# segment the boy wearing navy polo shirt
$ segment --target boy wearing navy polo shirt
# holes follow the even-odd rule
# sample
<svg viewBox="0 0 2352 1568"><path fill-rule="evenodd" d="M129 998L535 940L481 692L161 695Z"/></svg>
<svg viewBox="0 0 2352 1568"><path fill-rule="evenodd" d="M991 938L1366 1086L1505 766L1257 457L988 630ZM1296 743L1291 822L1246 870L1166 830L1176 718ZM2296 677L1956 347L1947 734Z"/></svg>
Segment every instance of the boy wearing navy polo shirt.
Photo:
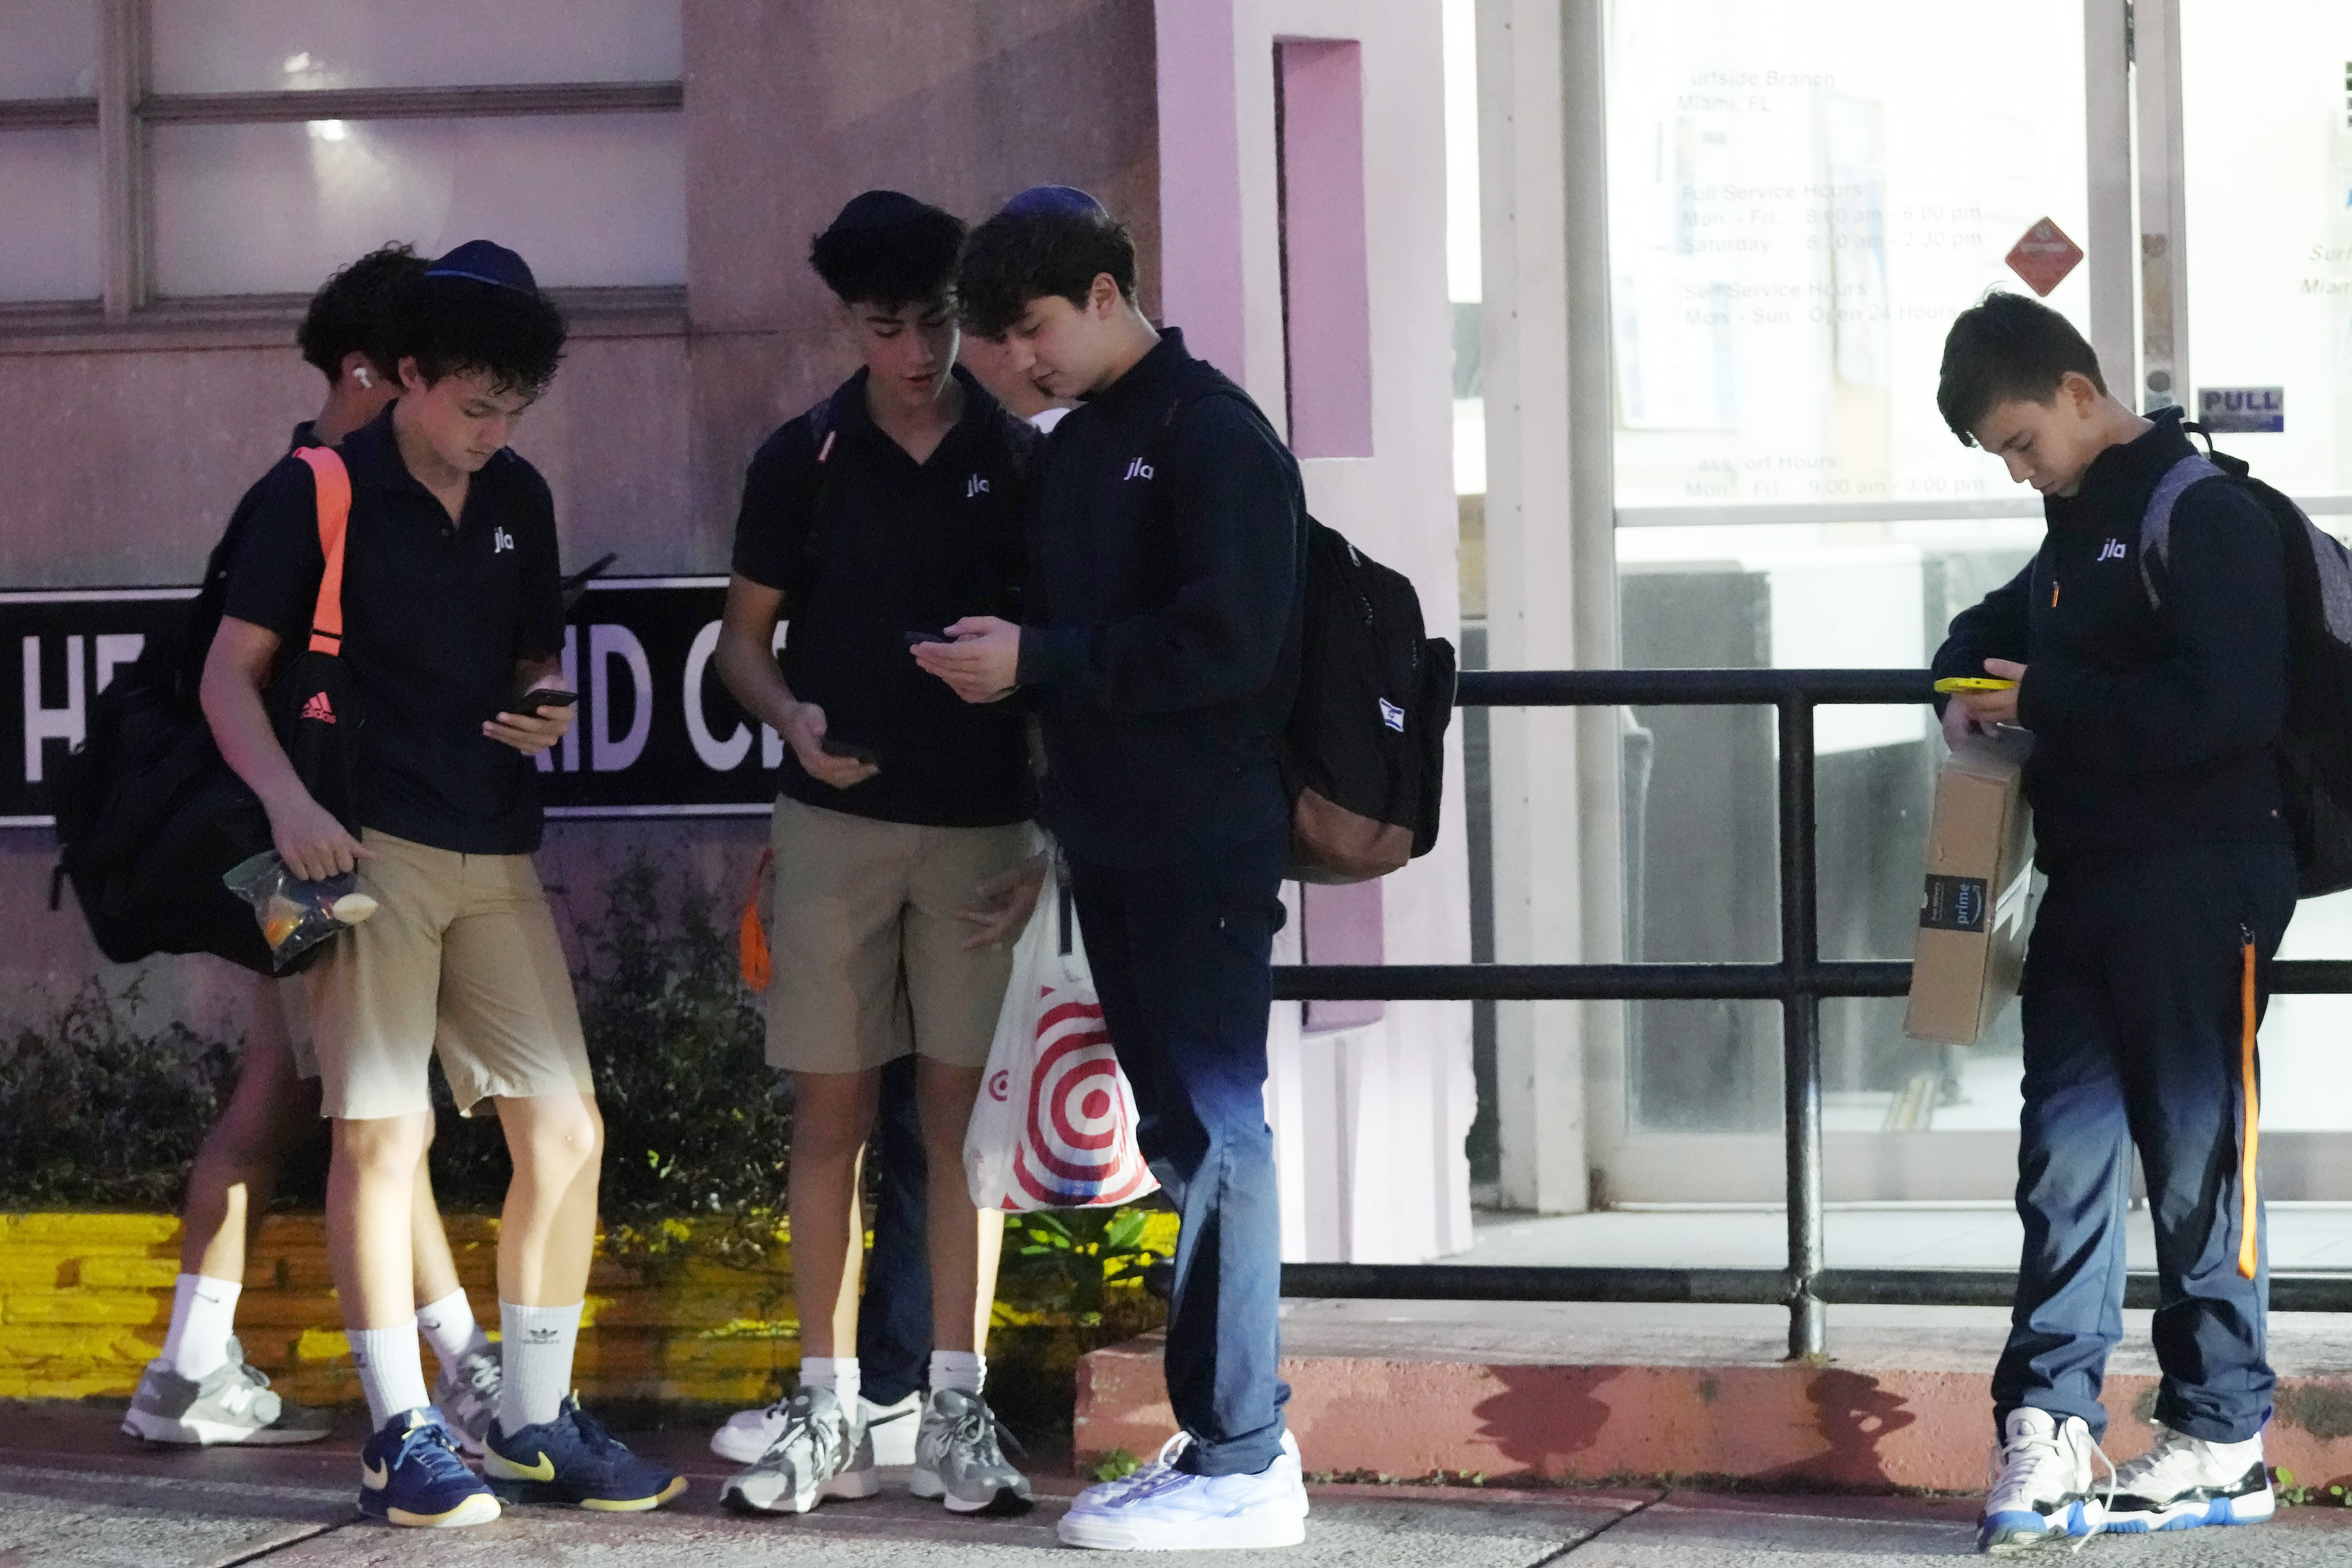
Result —
<svg viewBox="0 0 2352 1568"><path fill-rule="evenodd" d="M1021 618L972 616L948 628L957 641L917 649L923 667L975 704L1028 688L1042 717L1047 764L1044 818L1070 858L1077 910L1113 1045L1137 1094L1141 1148L1181 1216L1166 1351L1167 1386L1181 1434L1160 1461L1080 1494L1057 1528L1066 1544L1149 1550L1281 1546L1303 1541L1307 1505L1296 1446L1286 1432L1278 1361L1279 1224L1271 1134L1264 1115L1271 952L1289 844L1289 806L1276 752L1297 684L1306 510L1297 463L1250 398L1137 309L1132 239L1089 195L1066 187L1039 187L1018 197L973 233L961 279L970 327L1008 343L1012 364L1052 397L1085 399L1055 429L1031 515L1028 588Z"/></svg>
<svg viewBox="0 0 2352 1568"><path fill-rule="evenodd" d="M571 710L534 703L533 692L562 689L562 616L553 514L545 481L506 447L515 422L554 374L565 329L518 255L481 240L443 256L407 290L399 313L399 400L337 447L352 493L341 577L342 654L365 708L358 738L366 784L356 837L303 788L272 731L261 699L281 649L306 637L324 567L312 468L290 458L263 482L203 678L203 703L224 757L264 801L278 853L296 874L315 879L354 870L381 910L338 938L306 978L321 1077L321 1112L334 1121L328 1213L331 1261L358 1369L373 1408L391 1413L362 1451L362 1512L399 1525L449 1526L496 1519L500 1498L614 1510L652 1509L684 1490L684 1478L634 1458L567 1395L593 1237L603 1133L567 967L530 860L542 829L531 758L562 739ZM494 1101L515 1167L499 1238L503 1384L485 1449L488 1489L466 1468L425 1388L411 1291L412 1191L431 1124L426 1068L436 1051L461 1112Z"/></svg>
<svg viewBox="0 0 2352 1568"><path fill-rule="evenodd" d="M913 1491L959 1512L1025 1510L1030 1483L1003 1458L984 1398L982 1333L991 1304L1001 1217L972 1206L961 1155L1011 971L1004 937L1019 930L1034 898L1032 779L1018 713L962 704L915 666L908 644L967 616L1011 612L1019 572L1021 490L1036 435L955 363L959 342L952 287L965 226L948 213L895 191L869 191L852 200L813 246L811 263L837 298L866 368L761 447L746 479L718 664L730 692L786 740L773 829L777 878L768 1059L793 1075L795 1107L789 1194L803 1352L799 1392L767 1413L744 1412L713 1443L765 1438L756 1461L727 1486L730 1505L757 1511L803 1513L824 1498L871 1496L876 1458L860 1415L857 1180L885 1071L911 1055L925 1163L932 1358L914 1458ZM782 668L772 651L779 620L790 621Z"/></svg>

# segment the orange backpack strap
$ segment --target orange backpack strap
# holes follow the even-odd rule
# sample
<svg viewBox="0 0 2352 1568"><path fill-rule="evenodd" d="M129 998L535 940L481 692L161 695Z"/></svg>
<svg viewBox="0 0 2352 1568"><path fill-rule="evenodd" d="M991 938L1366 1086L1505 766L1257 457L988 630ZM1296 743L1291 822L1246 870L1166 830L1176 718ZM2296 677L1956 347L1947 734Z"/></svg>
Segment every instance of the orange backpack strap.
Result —
<svg viewBox="0 0 2352 1568"><path fill-rule="evenodd" d="M314 610L310 650L339 657L343 633L341 594L345 542L352 496L348 472L338 453L325 447L299 447L295 455L312 468L315 482L320 541L325 565Z"/></svg>
<svg viewBox="0 0 2352 1568"><path fill-rule="evenodd" d="M739 964L745 984L755 992L765 992L772 980L772 960L770 948L760 913L761 896L764 876L774 856L772 849L764 850L751 878L741 915L739 931Z"/></svg>

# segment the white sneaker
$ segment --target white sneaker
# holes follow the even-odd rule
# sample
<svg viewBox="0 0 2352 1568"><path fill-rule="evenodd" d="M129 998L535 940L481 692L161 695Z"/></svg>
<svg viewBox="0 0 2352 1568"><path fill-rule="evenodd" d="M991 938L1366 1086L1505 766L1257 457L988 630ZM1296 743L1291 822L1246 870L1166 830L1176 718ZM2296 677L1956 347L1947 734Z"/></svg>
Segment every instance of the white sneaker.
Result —
<svg viewBox="0 0 2352 1568"><path fill-rule="evenodd" d="M1983 1510L1977 1551L1992 1555L2021 1554L2056 1542L2098 1534L2105 1516L2104 1506L2094 1491L2094 1461L2105 1458L2081 1417L2060 1417L2034 1407L2021 1407L2009 1414L1995 1460L1999 1469Z"/></svg>
<svg viewBox="0 0 2352 1568"><path fill-rule="evenodd" d="M2276 1503L2263 1458L2260 1436L2231 1444L2200 1440L2159 1426L2158 1442L2147 1453L2126 1464L2118 1470L2105 1517L2106 1531L2135 1533L2261 1522L2272 1518Z"/></svg>
<svg viewBox="0 0 2352 1568"><path fill-rule="evenodd" d="M739 1464L751 1464L761 1458L785 1428L792 1396L782 1395L768 1406L735 1412L713 1436L709 1446L713 1454Z"/></svg>
<svg viewBox="0 0 2352 1568"><path fill-rule="evenodd" d="M892 1405L877 1405L860 1397L860 1415L873 1442L874 1460L878 1467L912 1467L916 1462L918 1433L925 1404L923 1391L916 1390Z"/></svg>
<svg viewBox="0 0 2352 1568"><path fill-rule="evenodd" d="M1119 1480L1094 1485L1079 1494L1057 1525L1057 1536L1064 1544L1095 1549L1162 1551L1281 1547L1303 1542L1309 1505L1303 1486L1299 1454L1295 1440L1286 1432L1281 1451L1265 1470L1255 1475L1202 1477L1177 1469L1172 1462L1192 1440L1181 1432L1166 1443L1156 1459Z"/></svg>

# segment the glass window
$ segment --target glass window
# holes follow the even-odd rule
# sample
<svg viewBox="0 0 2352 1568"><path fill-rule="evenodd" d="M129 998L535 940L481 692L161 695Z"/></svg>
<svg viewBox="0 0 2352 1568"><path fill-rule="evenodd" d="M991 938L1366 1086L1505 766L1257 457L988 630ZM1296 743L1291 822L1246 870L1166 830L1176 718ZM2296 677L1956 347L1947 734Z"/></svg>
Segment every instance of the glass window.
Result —
<svg viewBox="0 0 2352 1568"><path fill-rule="evenodd" d="M0 0L0 99L45 99L88 98L94 95L97 30L97 0Z"/></svg>
<svg viewBox="0 0 2352 1568"><path fill-rule="evenodd" d="M151 55L153 89L165 93L236 92L314 89L678 79L683 76L681 0L502 0L491 5L464 0L170 0L152 7Z"/></svg>
<svg viewBox="0 0 2352 1568"><path fill-rule="evenodd" d="M429 255L472 237L492 237L523 253L544 286L672 286L685 279L683 125L676 115L612 114L429 121L322 121L237 125L162 125L153 132L157 290L165 297L307 292L343 261L392 239L406 239Z"/></svg>
<svg viewBox="0 0 2352 1568"><path fill-rule="evenodd" d="M1943 337L1951 317L1991 286L2024 287L2002 259L2031 226L2046 216L2080 244L2087 229L2080 16L2038 0L1988 0L1958 26L1948 12L1845 0L1648 0L1614 7L1610 49L1610 225L1619 411L1616 467L1620 507L2009 496L2000 470L1958 447L1937 416L1932 398ZM2087 325L2087 273L2078 268L2049 301Z"/></svg>
<svg viewBox="0 0 2352 1568"><path fill-rule="evenodd" d="M1933 400L1943 341L1952 317L1994 286L2027 289L2004 258L2045 216L2079 245L2087 233L2082 16L2036 0L1989 0L1959 28L1945 14L1839 0L1650 0L1616 5L1611 20L1609 156L1622 660L1629 667L1919 667L1954 615L2014 574L2039 542L2039 507L1993 460L1956 442ZM1627 952L1650 961L1759 960L1779 953L1774 716L1757 709L1636 709L1625 744ZM1921 844L1941 746L1919 708L1823 708L1816 716L1822 952L1838 959L1908 959L1916 923ZM1961 1055L1906 1039L1900 1001L1830 1002L1822 1009L1828 1124L1838 1131L1923 1131L2013 1124L2018 1075L2013 1009L2000 1040ZM1628 1121L1636 1131L1763 1131L1779 1127L1780 1013L1763 1005L1637 1004L1628 1011ZM2079 267L2046 298L2087 326L2088 270ZM1790 504L1840 509L1801 521L1767 510Z"/></svg>
<svg viewBox="0 0 2352 1568"><path fill-rule="evenodd" d="M0 133L0 212L8 216L0 225L0 301L94 300L101 294L101 186L98 133L91 128L15 130Z"/></svg>

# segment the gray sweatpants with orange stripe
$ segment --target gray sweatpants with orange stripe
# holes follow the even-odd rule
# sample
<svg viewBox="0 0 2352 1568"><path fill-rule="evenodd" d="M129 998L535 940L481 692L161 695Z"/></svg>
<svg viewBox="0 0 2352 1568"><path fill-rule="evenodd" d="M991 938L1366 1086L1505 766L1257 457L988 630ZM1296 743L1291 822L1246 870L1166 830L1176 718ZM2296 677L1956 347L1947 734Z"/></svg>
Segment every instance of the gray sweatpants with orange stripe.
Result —
<svg viewBox="0 0 2352 1568"><path fill-rule="evenodd" d="M2267 999L2270 964L2295 906L2296 870L2290 848L2253 843L2167 849L2052 877L2031 939L2021 994L2025 1067L2017 1205L2026 1231L2011 1335L1993 1378L1996 1426L2019 1405L2084 1418L2096 1436L2107 1425L2100 1396L2105 1362L2122 1336L2126 1222L2135 1147L2145 1171L2161 1293L2152 1334L2163 1376L2155 1415L2169 1428L2206 1440L2237 1442L2259 1432L2270 1417L2274 1377L2266 1357L2267 1269L2255 1161L2260 1082L2252 1034Z"/></svg>

